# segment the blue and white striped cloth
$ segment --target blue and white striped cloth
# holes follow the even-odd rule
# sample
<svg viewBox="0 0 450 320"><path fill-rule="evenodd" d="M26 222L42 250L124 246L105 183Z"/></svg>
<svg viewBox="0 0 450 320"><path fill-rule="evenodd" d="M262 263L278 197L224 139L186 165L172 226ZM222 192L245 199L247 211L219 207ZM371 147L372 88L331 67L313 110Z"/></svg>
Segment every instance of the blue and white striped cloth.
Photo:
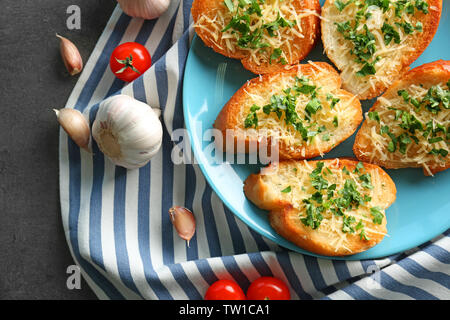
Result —
<svg viewBox="0 0 450 320"><path fill-rule="evenodd" d="M182 104L182 82L185 63L193 33L190 11L192 0L173 0L169 10L158 20L147 21L129 18L118 6L113 13L65 107L80 109L92 122L95 117L99 102L111 95L119 93L127 94L156 107L161 107L164 127L163 145L158 155L146 166L138 170L128 170L115 166L103 156L94 143L92 155L80 150L61 129L60 136L60 194L63 224L70 250L86 281L100 299L202 299L207 287L218 279L235 279L245 291L251 281L261 276L276 276L290 285L292 299L450 299L450 231L433 240L407 252L375 261L339 261L320 259L288 251L262 237L246 226L227 209L206 182L197 165L174 165L171 161L172 142L170 136L173 130L184 127ZM109 55L118 44L132 40L144 44L152 55L154 65L140 78L128 85L116 79L109 69ZM173 205L180 205L192 209L196 216L197 231L188 248L173 229L168 212Z"/></svg>

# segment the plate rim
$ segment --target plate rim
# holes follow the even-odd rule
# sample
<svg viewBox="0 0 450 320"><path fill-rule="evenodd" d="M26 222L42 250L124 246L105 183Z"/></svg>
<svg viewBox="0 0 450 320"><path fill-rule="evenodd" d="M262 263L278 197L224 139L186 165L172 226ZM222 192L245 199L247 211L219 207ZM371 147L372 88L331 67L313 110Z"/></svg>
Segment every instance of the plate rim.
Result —
<svg viewBox="0 0 450 320"><path fill-rule="evenodd" d="M193 139L193 132L191 124L188 120L188 104L185 98L187 91L187 84L186 77L192 65L192 60L194 56L194 47L202 44L206 49L213 50L204 45L201 39L195 33L190 45L183 76L182 100L183 108L183 116L188 135L190 146L196 160L196 165L199 166L204 177L212 189L227 208L247 226L262 236L268 239L278 245L286 249L296 253L304 254L318 258L330 260L351 261L358 261L380 259L399 254L417 247L429 241L443 233L450 228L442 226L439 233L430 239L424 241L420 240L400 250L396 249L383 253L367 256L367 253L371 248L365 251L351 255L345 256L330 256L320 255L306 250L294 244L275 232L275 236L267 233L257 225L248 221L239 211L234 209L233 205L229 202L214 182L208 171L202 161L198 161L198 155L197 153L201 151L197 141Z"/></svg>

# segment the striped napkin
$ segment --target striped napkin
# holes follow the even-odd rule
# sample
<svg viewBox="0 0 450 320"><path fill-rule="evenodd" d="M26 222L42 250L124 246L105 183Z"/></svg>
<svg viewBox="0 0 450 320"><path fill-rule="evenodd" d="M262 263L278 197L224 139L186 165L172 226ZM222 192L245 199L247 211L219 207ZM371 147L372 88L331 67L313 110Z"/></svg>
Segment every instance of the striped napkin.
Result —
<svg viewBox="0 0 450 320"><path fill-rule="evenodd" d="M196 165L173 165L171 153L174 144L170 137L173 130L184 127L182 104L182 83L184 68L193 32L190 11L192 0L172 0L169 10L157 20L132 19L123 13L119 7L115 9L65 107L81 110L93 123L100 101L117 93L127 94L162 110L164 130L163 146L157 156L146 166L138 170L129 170L114 166L93 144L93 155L79 149L61 129L60 136L60 194L63 224L70 250L88 284L100 299L202 299L209 285L219 279L235 279L245 291L253 280L261 276L276 276L289 285L293 299L450 299L450 232L407 252L378 260L354 261L337 261L317 258L288 251L264 238L249 228L229 211L212 190ZM146 46L152 56L154 64L144 75L128 85L114 77L108 66L110 54L118 44L130 41L138 42ZM197 231L188 248L173 229L168 212L174 204L192 209L197 218Z"/></svg>

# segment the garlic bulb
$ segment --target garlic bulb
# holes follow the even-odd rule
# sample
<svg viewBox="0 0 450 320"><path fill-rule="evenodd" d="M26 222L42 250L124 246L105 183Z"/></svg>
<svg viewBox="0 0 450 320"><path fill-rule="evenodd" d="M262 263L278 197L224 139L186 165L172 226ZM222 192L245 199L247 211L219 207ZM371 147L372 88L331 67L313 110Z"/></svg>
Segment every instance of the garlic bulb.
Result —
<svg viewBox="0 0 450 320"><path fill-rule="evenodd" d="M135 17L147 19L153 19L158 17L162 15L168 8L170 4L170 0L118 0L119 3L123 11L128 15L132 17Z"/></svg>
<svg viewBox="0 0 450 320"><path fill-rule="evenodd" d="M98 112L92 128L92 135L101 151L117 165L130 169L133 169L141 167L148 163L161 147L163 131L161 122L153 109L146 104L126 95L116 95L105 100L100 104Z"/></svg>

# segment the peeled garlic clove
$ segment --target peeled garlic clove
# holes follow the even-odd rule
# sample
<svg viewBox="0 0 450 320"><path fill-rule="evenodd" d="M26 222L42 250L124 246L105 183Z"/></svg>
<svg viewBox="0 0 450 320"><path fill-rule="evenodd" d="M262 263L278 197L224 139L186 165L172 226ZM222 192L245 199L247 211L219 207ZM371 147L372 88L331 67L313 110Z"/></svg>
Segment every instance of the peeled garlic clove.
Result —
<svg viewBox="0 0 450 320"><path fill-rule="evenodd" d="M77 74L81 72L83 67L83 64L81 56L76 46L68 39L56 34L57 37L61 39L60 46L60 50L63 61L65 66L68 71L72 76Z"/></svg>
<svg viewBox="0 0 450 320"><path fill-rule="evenodd" d="M173 206L169 211L170 217L173 224L178 234L182 239L186 240L189 248L189 242L195 233L196 225L195 217L191 211L183 207L177 206Z"/></svg>
<svg viewBox="0 0 450 320"><path fill-rule="evenodd" d="M90 129L87 121L83 115L78 110L65 108L60 110L53 109L57 115L57 119L59 123L69 136L79 147L84 149L89 152L90 133Z"/></svg>
<svg viewBox="0 0 450 320"><path fill-rule="evenodd" d="M125 13L131 17L135 17L147 19L153 19L158 17L162 15L168 8L170 4L170 0L118 0L118 2Z"/></svg>

